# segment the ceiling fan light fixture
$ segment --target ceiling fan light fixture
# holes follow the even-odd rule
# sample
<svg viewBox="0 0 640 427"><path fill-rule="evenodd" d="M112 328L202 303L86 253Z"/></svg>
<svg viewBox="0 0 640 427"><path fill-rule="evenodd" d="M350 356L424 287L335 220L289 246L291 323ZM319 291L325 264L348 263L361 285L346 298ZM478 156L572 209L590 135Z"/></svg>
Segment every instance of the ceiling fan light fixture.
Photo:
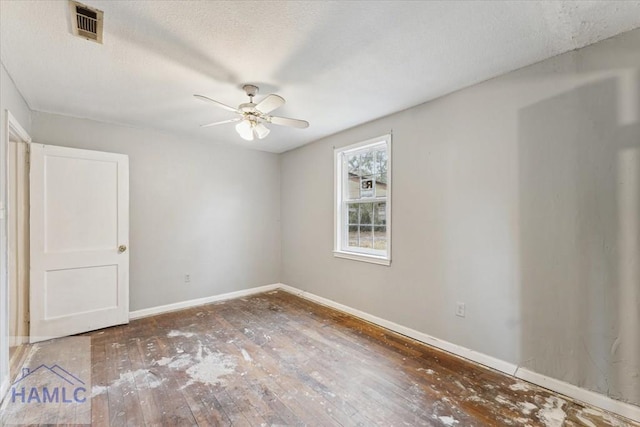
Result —
<svg viewBox="0 0 640 427"><path fill-rule="evenodd" d="M263 139L270 133L270 129L269 129L262 123L256 123L253 129L259 139Z"/></svg>
<svg viewBox="0 0 640 427"><path fill-rule="evenodd" d="M236 130L240 136L244 139L248 141L253 141L254 137L252 124L250 120L245 119L236 125Z"/></svg>

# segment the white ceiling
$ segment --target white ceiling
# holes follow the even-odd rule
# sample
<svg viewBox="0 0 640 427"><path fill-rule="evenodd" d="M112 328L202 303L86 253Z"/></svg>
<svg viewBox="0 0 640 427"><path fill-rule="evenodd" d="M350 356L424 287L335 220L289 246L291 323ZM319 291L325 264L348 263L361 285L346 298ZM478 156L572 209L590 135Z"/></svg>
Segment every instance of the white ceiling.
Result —
<svg viewBox="0 0 640 427"><path fill-rule="evenodd" d="M72 36L67 1L0 0L0 58L31 108L35 110L161 130L215 142L240 145L272 152L283 152L353 126L405 109L470 85L550 57L640 27L640 1L494 1L347 1L231 1L83 1L88 5L105 11L103 46ZM287 104L272 114L309 120L309 129L291 129L271 125L272 132L265 140L251 142L242 141L231 124L202 129L198 125L233 117L231 113L194 99L193 94L202 94L233 106L248 101L240 87L245 83L256 83L261 89L258 98L272 92L285 97Z"/></svg>

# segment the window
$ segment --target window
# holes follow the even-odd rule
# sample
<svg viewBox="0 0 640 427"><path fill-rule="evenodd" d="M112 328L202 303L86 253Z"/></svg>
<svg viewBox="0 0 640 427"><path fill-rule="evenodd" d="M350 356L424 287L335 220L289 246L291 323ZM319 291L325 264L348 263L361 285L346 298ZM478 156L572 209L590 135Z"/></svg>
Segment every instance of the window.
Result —
<svg viewBox="0 0 640 427"><path fill-rule="evenodd" d="M335 150L335 245L334 256L386 265L391 264L391 135L384 136Z"/></svg>

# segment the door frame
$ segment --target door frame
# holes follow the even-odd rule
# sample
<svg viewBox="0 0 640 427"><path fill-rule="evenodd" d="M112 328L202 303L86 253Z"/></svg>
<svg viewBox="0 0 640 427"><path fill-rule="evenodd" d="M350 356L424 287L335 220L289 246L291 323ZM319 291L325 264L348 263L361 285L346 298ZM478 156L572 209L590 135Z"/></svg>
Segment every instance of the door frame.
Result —
<svg viewBox="0 0 640 427"><path fill-rule="evenodd" d="M8 300L9 292L9 277L8 272L9 260L16 260L15 254L11 259L9 255L8 232L8 213L14 206L4 206L9 204L9 197L4 200L0 200L0 217L3 221L2 242L0 245L0 264L4 267L2 275L0 278L0 299L2 302L0 308L0 382L0 398L4 396L10 383L9 358L9 306L12 302ZM7 197L9 191L8 170L10 159L9 153L10 141L12 140L28 144L31 143L31 137L12 114L9 110L5 110L5 129L3 129L5 145L3 154L5 159L3 180L4 192ZM24 219L28 222L28 217Z"/></svg>
<svg viewBox="0 0 640 427"><path fill-rule="evenodd" d="M7 143L7 173L11 175L7 177L7 207L6 212L7 234L7 254L8 290L9 318L8 324L10 340L9 347L19 346L28 342L29 330L29 178L30 169L29 164L30 145L29 141L10 133Z"/></svg>

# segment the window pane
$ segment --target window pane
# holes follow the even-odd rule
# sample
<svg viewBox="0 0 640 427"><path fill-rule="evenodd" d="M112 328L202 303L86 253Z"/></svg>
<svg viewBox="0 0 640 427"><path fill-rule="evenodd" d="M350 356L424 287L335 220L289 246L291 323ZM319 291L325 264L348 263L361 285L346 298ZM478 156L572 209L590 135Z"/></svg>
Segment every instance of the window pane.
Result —
<svg viewBox="0 0 640 427"><path fill-rule="evenodd" d="M349 226L349 238L348 245L351 246L358 246L358 226Z"/></svg>
<svg viewBox="0 0 640 427"><path fill-rule="evenodd" d="M375 173L375 152L368 152L361 155L361 163L360 167L361 175L371 175Z"/></svg>
<svg viewBox="0 0 640 427"><path fill-rule="evenodd" d="M360 233L359 238L359 247L364 248L373 248L373 233L372 226L369 225L365 226L360 226L359 233Z"/></svg>
<svg viewBox="0 0 640 427"><path fill-rule="evenodd" d="M360 219L359 223L364 225L365 224L369 224L369 225L373 224L373 204L371 203L363 203L361 204L360 205Z"/></svg>
<svg viewBox="0 0 640 427"><path fill-rule="evenodd" d="M375 196L378 197L386 197L387 195L387 191L386 174L385 176L377 175L376 177L375 190L376 192Z"/></svg>
<svg viewBox="0 0 640 427"><path fill-rule="evenodd" d="M348 166L348 173L349 175L358 176L360 175L359 168L360 170L360 155L358 154L356 155L349 155L347 160Z"/></svg>
<svg viewBox="0 0 640 427"><path fill-rule="evenodd" d="M387 245L386 226L374 226L374 234L373 245L374 249L381 250L387 250Z"/></svg>
<svg viewBox="0 0 640 427"><path fill-rule="evenodd" d="M374 224L377 225L386 225L386 203L375 203L374 206Z"/></svg>
<svg viewBox="0 0 640 427"><path fill-rule="evenodd" d="M375 152L376 162L376 169L375 173L386 176L387 170L387 164L388 158L386 150L380 150Z"/></svg>
<svg viewBox="0 0 640 427"><path fill-rule="evenodd" d="M359 199L360 197L360 179L358 176L349 174L348 190L347 198L350 200Z"/></svg>
<svg viewBox="0 0 640 427"><path fill-rule="evenodd" d="M358 224L359 215L358 214L358 204L349 204L348 207L348 216L349 218L348 223L351 224Z"/></svg>
<svg viewBox="0 0 640 427"><path fill-rule="evenodd" d="M360 178L360 198L371 198L375 197L375 180L373 176L364 176Z"/></svg>

